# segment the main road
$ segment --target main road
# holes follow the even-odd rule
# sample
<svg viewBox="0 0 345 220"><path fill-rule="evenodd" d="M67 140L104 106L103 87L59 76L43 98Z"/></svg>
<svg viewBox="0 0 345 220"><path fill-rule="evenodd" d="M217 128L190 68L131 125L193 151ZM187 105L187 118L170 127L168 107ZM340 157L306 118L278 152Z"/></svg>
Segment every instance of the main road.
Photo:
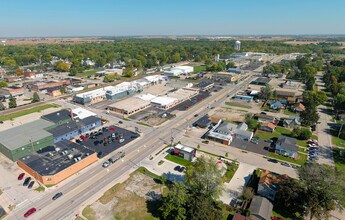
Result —
<svg viewBox="0 0 345 220"><path fill-rule="evenodd" d="M34 199L29 203L16 208L8 215L7 219L23 219L23 214L30 208L35 207L38 211L32 215L32 219L74 219L78 211L79 207L86 203L94 195L108 187L115 180L127 175L132 171L140 166L140 162L154 153L164 146L164 142L169 141L173 135L177 140L181 135L183 130L187 128L190 120L194 118L194 114L206 114L210 109L205 106L217 106L224 102L228 95L232 96L239 90L244 88L254 77L250 75L229 90L226 88L211 96L191 108L187 111L181 112L172 120L157 128L150 128L139 139L129 143L129 144L121 149L126 151L126 157L106 169L101 166L101 162L97 162L97 164L88 168L87 172L84 172L71 181L45 195ZM57 192L63 192L63 196L53 202L52 198Z"/></svg>

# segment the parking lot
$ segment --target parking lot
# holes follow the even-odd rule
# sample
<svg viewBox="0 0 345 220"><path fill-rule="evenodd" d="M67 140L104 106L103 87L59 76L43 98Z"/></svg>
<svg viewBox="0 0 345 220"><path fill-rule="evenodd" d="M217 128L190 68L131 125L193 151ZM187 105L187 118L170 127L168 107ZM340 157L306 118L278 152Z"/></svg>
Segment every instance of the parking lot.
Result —
<svg viewBox="0 0 345 220"><path fill-rule="evenodd" d="M266 156L268 156L269 152L270 143L268 143L261 139L258 140L257 144L243 140L238 138L234 138L230 145L233 147L252 152Z"/></svg>
<svg viewBox="0 0 345 220"><path fill-rule="evenodd" d="M125 145L130 142L139 137L139 134L122 128L117 127L113 125L114 126L104 127L109 129L100 129L97 133L97 131L93 132L93 134L89 133L89 137L84 140L81 144L98 153L99 157L103 157L109 154L115 150ZM84 136L88 136L85 133Z"/></svg>
<svg viewBox="0 0 345 220"><path fill-rule="evenodd" d="M173 112L174 110L183 111L187 110L192 106L201 101L211 95L210 94L209 92L200 92L199 94L192 98L183 102L168 110L168 112Z"/></svg>

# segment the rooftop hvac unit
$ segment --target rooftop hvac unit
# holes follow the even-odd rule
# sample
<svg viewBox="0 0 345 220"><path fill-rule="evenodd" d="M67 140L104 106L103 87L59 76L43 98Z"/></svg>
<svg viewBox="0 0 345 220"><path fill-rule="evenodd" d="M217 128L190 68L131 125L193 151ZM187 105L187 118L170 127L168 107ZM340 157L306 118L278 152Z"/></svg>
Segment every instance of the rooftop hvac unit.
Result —
<svg viewBox="0 0 345 220"><path fill-rule="evenodd" d="M78 159L76 158L73 159L75 160L73 161L78 162Z"/></svg>
<svg viewBox="0 0 345 220"><path fill-rule="evenodd" d="M61 149L57 147L55 149L56 152L59 152Z"/></svg>
<svg viewBox="0 0 345 220"><path fill-rule="evenodd" d="M73 155L69 154L68 157L70 160L73 158Z"/></svg>
<svg viewBox="0 0 345 220"><path fill-rule="evenodd" d="M82 160L81 159L81 157L78 157L78 161Z"/></svg>

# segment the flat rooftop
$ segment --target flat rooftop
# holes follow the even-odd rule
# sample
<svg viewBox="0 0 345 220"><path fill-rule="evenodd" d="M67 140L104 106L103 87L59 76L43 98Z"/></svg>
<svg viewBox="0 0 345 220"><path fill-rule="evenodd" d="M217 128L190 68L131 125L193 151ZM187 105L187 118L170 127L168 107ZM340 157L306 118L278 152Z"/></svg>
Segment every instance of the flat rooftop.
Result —
<svg viewBox="0 0 345 220"><path fill-rule="evenodd" d="M130 112L135 111L138 109L147 107L150 105L150 101L148 101L141 99L137 97L131 97L114 103L108 106L111 107L124 110Z"/></svg>
<svg viewBox="0 0 345 220"><path fill-rule="evenodd" d="M52 134L48 132L43 129L53 125L55 124L46 120L40 119L35 121L19 126L0 132L0 143L10 150L14 150L19 148L32 142L38 141L46 137L52 136L50 135Z"/></svg>
<svg viewBox="0 0 345 220"><path fill-rule="evenodd" d="M62 121L66 120L71 119L71 115L70 111L66 110L68 109L63 109L59 111L58 111L48 114L42 116L42 120L43 119L56 123L60 121Z"/></svg>
<svg viewBox="0 0 345 220"><path fill-rule="evenodd" d="M94 116L91 116L83 119L72 121L69 122L58 126L54 128L48 130L48 132L54 135L54 137L59 137L73 131L77 130L86 125L88 125L96 122L100 120L99 118Z"/></svg>
<svg viewBox="0 0 345 220"><path fill-rule="evenodd" d="M176 98L165 96L160 96L156 98L155 98L152 100L151 101L152 103L159 104L165 106L163 105L168 105L178 101L178 99Z"/></svg>
<svg viewBox="0 0 345 220"><path fill-rule="evenodd" d="M191 153L192 152L195 150L194 148L186 146L181 144L178 144L174 147L177 149L187 152Z"/></svg>
<svg viewBox="0 0 345 220"><path fill-rule="evenodd" d="M198 94L198 91L194 90L183 89L179 89L175 91L167 94L168 97L175 98L179 100L179 101L188 99L189 98Z"/></svg>
<svg viewBox="0 0 345 220"><path fill-rule="evenodd" d="M19 159L21 161L33 170L42 176L54 175L69 167L79 161L84 159L89 156L95 153L95 152L79 144L65 140L57 143L53 146L49 146L31 155L26 156Z"/></svg>

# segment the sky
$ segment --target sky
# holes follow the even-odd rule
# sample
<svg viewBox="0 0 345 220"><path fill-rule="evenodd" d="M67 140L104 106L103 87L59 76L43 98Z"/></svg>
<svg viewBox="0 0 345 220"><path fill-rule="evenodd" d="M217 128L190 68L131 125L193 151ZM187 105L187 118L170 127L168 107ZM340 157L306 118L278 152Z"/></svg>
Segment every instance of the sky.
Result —
<svg viewBox="0 0 345 220"><path fill-rule="evenodd" d="M345 0L211 0L57 0L0 0L0 37L49 37L80 36L108 36L151 35L282 35L317 34L345 34Z"/></svg>

